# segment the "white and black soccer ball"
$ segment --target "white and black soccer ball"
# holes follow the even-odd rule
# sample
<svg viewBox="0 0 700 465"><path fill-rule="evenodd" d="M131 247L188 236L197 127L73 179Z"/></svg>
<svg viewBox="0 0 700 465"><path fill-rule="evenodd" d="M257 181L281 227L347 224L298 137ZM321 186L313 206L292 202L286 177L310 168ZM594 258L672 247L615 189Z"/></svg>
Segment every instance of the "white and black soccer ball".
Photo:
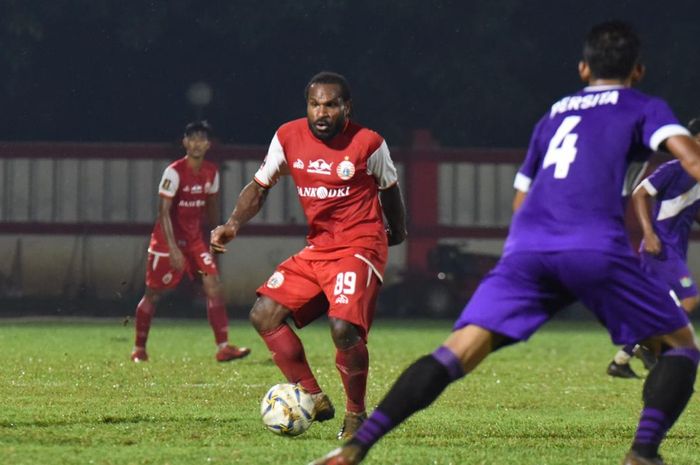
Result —
<svg viewBox="0 0 700 465"><path fill-rule="evenodd" d="M261 402L261 412L262 420L267 429L279 435L296 436L305 432L310 426L313 421L314 407L314 401L311 395L298 384L283 383L272 386L264 396Z"/></svg>

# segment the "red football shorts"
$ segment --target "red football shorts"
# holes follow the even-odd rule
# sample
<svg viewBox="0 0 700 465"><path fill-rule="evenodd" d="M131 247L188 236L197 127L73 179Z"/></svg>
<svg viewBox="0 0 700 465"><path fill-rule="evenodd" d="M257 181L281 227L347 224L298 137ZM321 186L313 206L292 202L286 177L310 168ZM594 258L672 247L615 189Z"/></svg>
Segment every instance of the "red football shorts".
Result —
<svg viewBox="0 0 700 465"><path fill-rule="evenodd" d="M345 320L361 328L362 337L366 340L374 316L377 295L381 282L369 261L352 255L334 260L306 260L293 256L282 263L265 283L257 289L258 295L264 295L291 310L296 326L300 328L308 324L327 312L329 317Z"/></svg>
<svg viewBox="0 0 700 465"><path fill-rule="evenodd" d="M171 266L168 254L153 251L149 251L146 274L146 285L150 288L158 290L163 289L168 289L176 287L185 273L192 279L196 274L213 275L218 275L216 264L206 245L202 242L197 242L181 250L185 258L185 265L183 271L177 271Z"/></svg>

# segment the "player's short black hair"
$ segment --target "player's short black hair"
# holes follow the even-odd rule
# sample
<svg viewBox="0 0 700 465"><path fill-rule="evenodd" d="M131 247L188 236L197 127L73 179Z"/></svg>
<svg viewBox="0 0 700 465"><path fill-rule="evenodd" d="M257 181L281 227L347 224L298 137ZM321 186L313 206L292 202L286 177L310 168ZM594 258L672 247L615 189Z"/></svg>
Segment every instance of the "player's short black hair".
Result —
<svg viewBox="0 0 700 465"><path fill-rule="evenodd" d="M351 94L349 84L346 78L341 74L329 71L322 71L312 77L306 86L304 92L305 99L308 99L309 90L312 85L317 83L324 84L338 84L341 90L341 96L345 102L351 100Z"/></svg>
<svg viewBox="0 0 700 465"><path fill-rule="evenodd" d="M602 23L595 26L589 31L585 39L583 50L583 59L588 65L594 77L602 79L627 79L638 62L640 56L641 42L637 34L631 25L622 21L615 20Z"/></svg>
<svg viewBox="0 0 700 465"><path fill-rule="evenodd" d="M698 135L700 132L700 117L696 117L692 119L688 123L687 127L690 132L694 136Z"/></svg>
<svg viewBox="0 0 700 465"><path fill-rule="evenodd" d="M201 121L197 121L191 122L185 126L184 136L188 137L196 133L203 133L208 137L206 138L211 138L212 134L212 129L210 124L207 121L203 120Z"/></svg>

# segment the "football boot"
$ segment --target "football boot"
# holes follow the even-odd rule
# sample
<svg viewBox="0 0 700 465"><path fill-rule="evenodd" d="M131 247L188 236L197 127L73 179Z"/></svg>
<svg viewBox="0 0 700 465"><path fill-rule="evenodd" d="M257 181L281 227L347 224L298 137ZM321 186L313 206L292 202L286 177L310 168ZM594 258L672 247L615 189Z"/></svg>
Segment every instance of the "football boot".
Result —
<svg viewBox="0 0 700 465"><path fill-rule="evenodd" d="M614 361L611 361L607 368L607 374L614 377L624 378L631 379L639 378L639 376L634 372L629 364L619 364Z"/></svg>

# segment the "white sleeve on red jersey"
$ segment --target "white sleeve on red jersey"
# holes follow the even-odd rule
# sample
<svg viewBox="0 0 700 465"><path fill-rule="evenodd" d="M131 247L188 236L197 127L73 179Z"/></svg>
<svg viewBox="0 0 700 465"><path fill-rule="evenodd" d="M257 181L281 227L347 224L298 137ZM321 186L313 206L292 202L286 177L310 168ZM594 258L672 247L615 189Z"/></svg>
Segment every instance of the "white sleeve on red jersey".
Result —
<svg viewBox="0 0 700 465"><path fill-rule="evenodd" d="M397 171L393 162L387 145L383 140L380 146L369 158L367 162L368 171L377 181L380 190L383 190L393 186L398 180Z"/></svg>
<svg viewBox="0 0 700 465"><path fill-rule="evenodd" d="M274 186L278 181L280 176L288 173L287 163L284 151L276 132L269 146L268 152L262 164L254 176L255 181L262 186L266 188Z"/></svg>
<svg viewBox="0 0 700 465"><path fill-rule="evenodd" d="M177 192L179 186L180 178L178 173L172 166L168 166L164 171L159 187L159 195L171 198L175 196Z"/></svg>
<svg viewBox="0 0 700 465"><path fill-rule="evenodd" d="M218 169L215 173L214 179L207 193L208 194L212 195L218 193L220 186L220 179Z"/></svg>

